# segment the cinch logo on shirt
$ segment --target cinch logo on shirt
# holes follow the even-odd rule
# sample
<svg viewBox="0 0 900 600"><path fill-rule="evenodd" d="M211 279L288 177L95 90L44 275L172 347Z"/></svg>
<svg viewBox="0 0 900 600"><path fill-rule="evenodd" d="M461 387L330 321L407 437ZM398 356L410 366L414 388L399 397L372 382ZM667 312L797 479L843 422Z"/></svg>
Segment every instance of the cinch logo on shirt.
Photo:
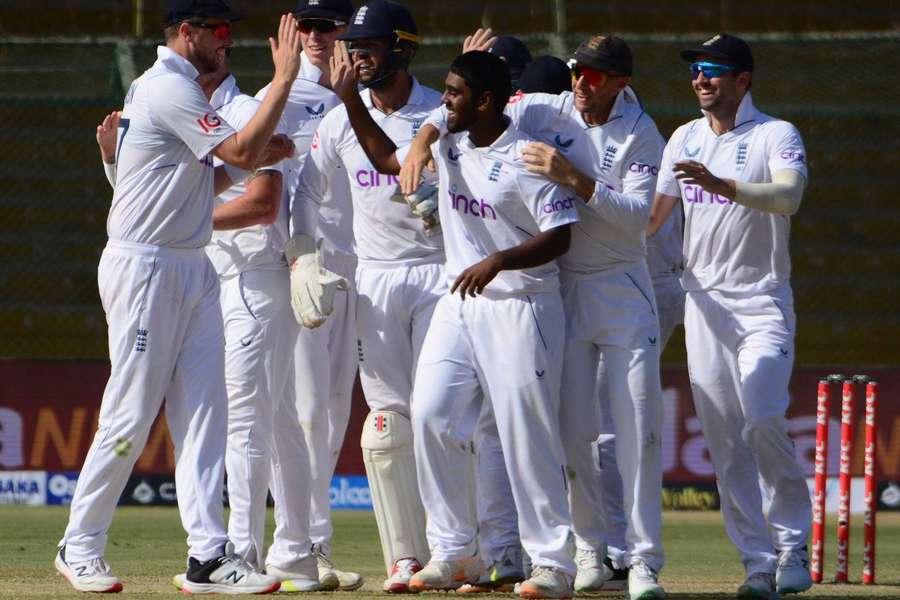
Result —
<svg viewBox="0 0 900 600"><path fill-rule="evenodd" d="M360 170L355 175L356 181L360 187L364 188L386 186L395 186L399 184L399 180L398 176L385 174L372 170Z"/></svg>
<svg viewBox="0 0 900 600"><path fill-rule="evenodd" d="M217 128L221 127L222 123L221 119L216 114L206 113L203 117L196 120L205 133L209 133Z"/></svg>
<svg viewBox="0 0 900 600"><path fill-rule="evenodd" d="M780 153L780 158L794 162L805 163L805 156L802 152L795 150L787 150Z"/></svg>
<svg viewBox="0 0 900 600"><path fill-rule="evenodd" d="M497 220L496 213L492 206L484 200L475 198L470 199L462 194L456 194L452 189L449 193L452 203L453 209L465 214L470 214L478 218Z"/></svg>
<svg viewBox="0 0 900 600"><path fill-rule="evenodd" d="M544 204L542 207L542 212L549 214L571 209L574 207L574 201L572 197L570 197L563 200L558 200Z"/></svg>
<svg viewBox="0 0 900 600"><path fill-rule="evenodd" d="M733 204L732 200L704 190L702 187L691 184L684 186L683 196L686 202L693 203L701 203L727 205Z"/></svg>
<svg viewBox="0 0 900 600"><path fill-rule="evenodd" d="M650 174L657 177L659 171L658 167L642 163L633 162L628 166L628 171L634 173L646 174Z"/></svg>

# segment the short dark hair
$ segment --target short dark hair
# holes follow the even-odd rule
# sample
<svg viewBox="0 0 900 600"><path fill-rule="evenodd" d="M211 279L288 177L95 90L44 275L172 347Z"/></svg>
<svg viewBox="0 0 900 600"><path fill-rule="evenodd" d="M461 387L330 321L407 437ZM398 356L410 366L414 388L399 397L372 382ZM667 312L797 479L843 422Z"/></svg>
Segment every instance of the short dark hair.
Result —
<svg viewBox="0 0 900 600"><path fill-rule="evenodd" d="M169 25L164 28L164 35L167 42L177 37L180 28L181 22Z"/></svg>
<svg viewBox="0 0 900 600"><path fill-rule="evenodd" d="M490 92L494 99L494 107L498 114L502 115L512 92L510 73L505 63L496 55L482 51L471 51L458 56L451 65L450 71L463 79L472 91L473 98L477 98L486 92Z"/></svg>

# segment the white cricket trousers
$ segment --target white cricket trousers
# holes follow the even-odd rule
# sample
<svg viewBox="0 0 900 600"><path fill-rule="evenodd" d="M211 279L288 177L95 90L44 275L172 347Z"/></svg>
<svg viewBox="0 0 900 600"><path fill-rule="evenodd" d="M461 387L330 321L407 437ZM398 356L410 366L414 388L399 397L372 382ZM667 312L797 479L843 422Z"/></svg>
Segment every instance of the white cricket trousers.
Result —
<svg viewBox="0 0 900 600"><path fill-rule="evenodd" d="M476 461L476 499L480 554L487 567L503 559L503 551L510 546L520 547L520 543L516 510L510 481L506 469L503 452L494 414L489 403L485 402L482 407L474 438Z"/></svg>
<svg viewBox="0 0 900 600"><path fill-rule="evenodd" d="M448 290L443 264L430 264L388 267L361 262L356 273L358 295L357 306L358 353L360 377L366 401L371 411L393 411L408 418L418 356L436 304Z"/></svg>
<svg viewBox="0 0 900 600"><path fill-rule="evenodd" d="M477 529L473 498L471 444L483 401L491 403L518 514L518 524L522 545L536 566L554 567L574 575L575 565L565 546L571 532L558 416L565 320L558 292L510 296L487 292L481 296L463 301L456 295L444 295L436 307L419 360L414 396L412 420L419 487L428 518L426 533L433 557L442 561L472 556L477 551Z"/></svg>
<svg viewBox="0 0 900 600"><path fill-rule="evenodd" d="M66 558L71 562L103 557L114 509L135 463L144 448L151 427L165 398L165 414L175 450L178 505L191 556L202 562L222 555L226 539L222 504L227 410L224 371L222 314L219 307L219 280L203 249L175 249L109 240L100 260L98 272L99 292L108 323L111 372L103 397L98 428L80 473L71 505L69 522L61 544L66 545Z"/></svg>
<svg viewBox="0 0 900 600"><path fill-rule="evenodd" d="M269 559L270 564L282 567L309 555L309 461L306 445L294 404L293 383L293 352L298 328L291 311L289 300L289 270L250 270L221 280L221 302L225 328L225 376L228 399L228 433L226 457L227 483L230 509L228 531L236 553L257 568L263 568L266 561L264 542L267 496L270 484L276 505L276 532Z"/></svg>
<svg viewBox="0 0 900 600"><path fill-rule="evenodd" d="M630 560L638 558L657 571L665 564L661 535L661 500L662 478L661 441L663 411L659 369L659 330L652 288L645 264L641 263L625 271L585 275L563 272L562 292L567 314L567 338L564 363L560 420L563 432L570 488L569 492L576 543L580 548L605 551L607 542L604 528L602 492L593 457L594 442L599 438L601 419L599 407L605 402L609 403L616 439L616 464L622 480L629 483L622 490L628 524L625 539Z"/></svg>
<svg viewBox="0 0 900 600"><path fill-rule="evenodd" d="M311 497L309 534L312 542L321 545L326 555L330 555L330 542L333 531L330 513L330 485L343 442L351 411L352 392L357 370L357 339L356 322L357 292L355 282L356 258L352 256L333 254L322 255L325 267L347 279L349 289L345 292L338 292L334 298L333 311L324 324L315 329L301 328L294 351L296 406L309 448Z"/></svg>
<svg viewBox="0 0 900 600"><path fill-rule="evenodd" d="M687 292L685 323L689 370L695 406L715 470L726 531L740 553L747 573L775 573L778 551L801 548L806 544L811 521L811 502L805 478L794 456L793 444L787 434L786 412L790 402L788 388L794 357L795 317L791 289L787 286L772 292L746 297L732 297L715 291ZM772 500L767 521L763 514L759 477Z"/></svg>
<svg viewBox="0 0 900 600"><path fill-rule="evenodd" d="M659 346L661 355L678 324L684 323L685 301L685 293L681 285L679 276L677 272L658 276L653 278L652 283L657 309L660 331Z"/></svg>

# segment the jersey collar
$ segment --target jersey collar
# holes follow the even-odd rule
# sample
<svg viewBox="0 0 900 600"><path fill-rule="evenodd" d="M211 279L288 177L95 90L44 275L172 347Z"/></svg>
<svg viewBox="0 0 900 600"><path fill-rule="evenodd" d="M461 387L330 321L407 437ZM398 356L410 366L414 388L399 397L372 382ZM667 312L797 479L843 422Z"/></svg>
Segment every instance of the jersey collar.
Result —
<svg viewBox="0 0 900 600"><path fill-rule="evenodd" d="M200 72L186 59L166 46L157 46L158 63L169 71L185 75L185 76L194 81L198 76Z"/></svg>
<svg viewBox="0 0 900 600"><path fill-rule="evenodd" d="M229 75L214 92L210 100L210 105L218 110L232 101L241 93L237 85L233 75Z"/></svg>
<svg viewBox="0 0 900 600"><path fill-rule="evenodd" d="M574 110L574 99L573 102L573 111L577 113L578 119L583 128L602 127L625 116L628 111L637 108L639 112L642 110L640 101L634 91L630 86L625 86L618 94L610 111L607 121L599 125L590 125L585 122L581 113Z"/></svg>
<svg viewBox="0 0 900 600"><path fill-rule="evenodd" d="M751 92L747 90L738 107L735 118L735 125L731 132L750 122L756 121L761 113L755 106L753 102ZM707 111L701 109L708 127L711 129Z"/></svg>
<svg viewBox="0 0 900 600"><path fill-rule="evenodd" d="M322 71L314 65L304 51L301 56L301 63L298 78L308 80L318 84L322 75Z"/></svg>
<svg viewBox="0 0 900 600"><path fill-rule="evenodd" d="M492 150L502 151L516 143L519 136L517 130L513 125L511 119L503 117L507 119L507 127L493 143L485 147L476 147L467 134L462 141L461 146L468 150L474 150L484 152Z"/></svg>
<svg viewBox="0 0 900 600"><path fill-rule="evenodd" d="M416 106L421 105L424 101L424 93L421 86L416 78L411 76L412 80L412 86L409 97L405 106ZM366 107L371 110L374 107L370 89L367 88L361 91L361 97Z"/></svg>

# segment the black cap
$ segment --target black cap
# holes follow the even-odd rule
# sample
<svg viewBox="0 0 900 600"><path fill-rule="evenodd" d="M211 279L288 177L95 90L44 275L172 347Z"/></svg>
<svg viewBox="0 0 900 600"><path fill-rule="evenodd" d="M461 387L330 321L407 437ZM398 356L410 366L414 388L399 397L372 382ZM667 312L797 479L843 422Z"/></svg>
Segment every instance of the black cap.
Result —
<svg viewBox="0 0 900 600"><path fill-rule="evenodd" d="M168 9L164 21L165 25L169 26L193 18L214 18L226 20L232 22L245 19L247 15L231 8L225 0L168 0L167 5Z"/></svg>
<svg viewBox="0 0 900 600"><path fill-rule="evenodd" d="M351 0L299 0L297 8L293 12L294 16L300 19L326 19L346 24L353 12L353 6Z"/></svg>
<svg viewBox="0 0 900 600"><path fill-rule="evenodd" d="M531 54L524 42L517 38L512 36L498 36L494 44L488 51L504 60L510 72L510 76L513 82L516 82L521 76L525 68L532 60Z"/></svg>
<svg viewBox="0 0 900 600"><path fill-rule="evenodd" d="M337 39L348 41L373 38L390 38L395 40L403 40L416 44L420 42L414 20L408 9L397 3L386 0L374 0L356 10L352 15L348 30Z"/></svg>
<svg viewBox="0 0 900 600"><path fill-rule="evenodd" d="M613 71L621 75L630 76L633 71L633 62L631 50L623 39L609 34L599 34L591 37L580 44L574 55L576 62L581 65L603 71Z"/></svg>
<svg viewBox="0 0 900 600"><path fill-rule="evenodd" d="M565 62L554 56L546 55L535 58L525 69L518 81L519 89L526 93L533 93L542 92L556 95L572 89L570 69Z"/></svg>
<svg viewBox="0 0 900 600"><path fill-rule="evenodd" d="M680 55L683 60L694 63L699 56L708 56L727 60L734 64L742 71L754 71L754 61L750 47L742 38L723 33L714 36L695 48L680 51Z"/></svg>

